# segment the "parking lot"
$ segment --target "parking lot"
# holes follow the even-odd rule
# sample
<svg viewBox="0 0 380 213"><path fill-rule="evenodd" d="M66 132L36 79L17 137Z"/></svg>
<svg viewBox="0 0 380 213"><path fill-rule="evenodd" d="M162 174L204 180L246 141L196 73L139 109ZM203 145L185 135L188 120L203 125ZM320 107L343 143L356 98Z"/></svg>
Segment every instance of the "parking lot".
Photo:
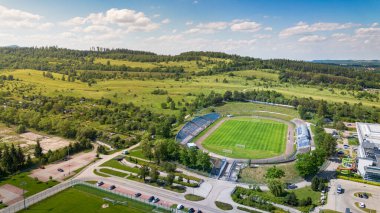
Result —
<svg viewBox="0 0 380 213"><path fill-rule="evenodd" d="M87 165L93 161L95 159L96 155L96 148L92 151L86 153L84 152L71 156L69 160L65 161L61 161L51 164L45 166L45 168L41 168L33 170L30 176L34 178L37 178L42 181L48 181L50 176L51 178L55 180L61 181L65 179L67 177L73 174L74 171L83 167ZM61 171L57 170L61 169Z"/></svg>
<svg viewBox="0 0 380 213"><path fill-rule="evenodd" d="M338 179L335 179L330 182L331 187L328 196L328 200L327 204L322 209L329 209L341 212L345 212L345 208L350 208L351 213L361 212L365 212L364 210L359 208L355 206L355 202L363 202L369 210L370 209L380 211L380 187L376 186L372 186L367 184L358 183L350 181ZM360 198L353 195L356 193L363 193L363 192L372 194L368 199ZM336 190L338 185L341 185L343 192L342 194L338 194Z"/></svg>

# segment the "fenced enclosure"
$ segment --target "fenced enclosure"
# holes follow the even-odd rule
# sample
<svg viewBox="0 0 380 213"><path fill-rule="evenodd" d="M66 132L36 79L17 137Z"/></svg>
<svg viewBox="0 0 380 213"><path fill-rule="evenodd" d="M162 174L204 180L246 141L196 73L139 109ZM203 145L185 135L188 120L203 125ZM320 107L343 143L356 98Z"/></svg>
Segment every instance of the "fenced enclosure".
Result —
<svg viewBox="0 0 380 213"><path fill-rule="evenodd" d="M118 195L122 197L143 203L155 207L154 212L162 212L162 210L165 212L175 212L182 213L183 211L171 208L170 206L166 206L161 204L149 202L149 201L141 198L137 198L131 195L126 194L119 192L110 190L105 188L97 187L96 185L88 183L82 180L72 180L65 182L61 183L41 192L31 196L13 204L5 208L0 210L0 213L12 213L20 211L41 201L56 194L76 185L82 185L106 192L112 194ZM122 204L126 206L127 202L123 202L117 201L111 202L110 198L108 202L116 204Z"/></svg>

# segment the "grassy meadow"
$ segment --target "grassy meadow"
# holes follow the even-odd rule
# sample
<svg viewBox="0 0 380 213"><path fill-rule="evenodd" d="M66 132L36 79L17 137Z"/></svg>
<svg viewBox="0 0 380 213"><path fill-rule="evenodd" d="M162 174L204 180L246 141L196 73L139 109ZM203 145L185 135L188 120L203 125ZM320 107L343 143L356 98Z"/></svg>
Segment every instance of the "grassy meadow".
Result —
<svg viewBox="0 0 380 213"><path fill-rule="evenodd" d="M233 72L233 76L227 73L209 76L193 76L189 79L182 78L178 80L171 78L159 78L160 73L137 73L140 77L130 77L126 79L121 78L105 80L97 80L97 83L90 85L81 81L70 82L61 80L62 74L53 73L54 79L44 78L41 71L26 69L19 69L17 70L1 70L0 75L8 75L12 74L17 81L5 81L0 91L10 91L13 96L17 96L37 94L52 96L56 96L60 95L78 97L88 97L98 99L104 97L120 103L127 103L131 102L139 106L150 109L155 112L162 112L168 114L178 113L178 109L182 107L178 103L191 102L197 94L204 93L206 94L212 91L223 93L227 90L247 91L255 89L270 90L275 90L287 96L308 97L334 102L362 103L367 106L380 106L379 102L373 102L366 100L359 100L347 93L343 96L340 92L345 90L335 89L331 91L314 86L302 85L294 85L287 83L280 83L278 80L278 73L271 70L249 70ZM177 105L176 110L162 109L160 104L166 101L167 96L171 97ZM167 90L167 95L153 95L151 92L157 89ZM150 66L156 66L156 64L139 62L127 62L134 63L137 67ZM263 106L262 111L269 111L274 108L270 106ZM290 115L296 115L295 109L292 111ZM114 62L111 59L111 63L121 63L120 61ZM255 77L248 81L247 77ZM227 83L223 83L223 79L227 79ZM170 63L181 63L179 62L167 62ZM190 69L199 70L194 67Z"/></svg>
<svg viewBox="0 0 380 213"><path fill-rule="evenodd" d="M252 159L273 157L282 154L285 149L287 126L282 123L261 119L239 118L237 119L227 120L201 144L209 151L222 155L235 158L243 158ZM230 149L232 153L225 152Z"/></svg>

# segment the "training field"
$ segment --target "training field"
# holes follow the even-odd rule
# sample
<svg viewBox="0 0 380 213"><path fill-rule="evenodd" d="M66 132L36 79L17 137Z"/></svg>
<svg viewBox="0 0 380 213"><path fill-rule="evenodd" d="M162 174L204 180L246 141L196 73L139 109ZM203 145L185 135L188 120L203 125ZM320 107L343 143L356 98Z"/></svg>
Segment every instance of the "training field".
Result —
<svg viewBox="0 0 380 213"><path fill-rule="evenodd" d="M108 213L116 212L139 213L145 213L152 212L155 208L149 205L121 197L117 195L101 191L96 189L81 185L77 185L65 190L30 207L29 206L27 211L20 211L23 212L56 212L61 213L72 212L76 212L80 213L85 212L101 212ZM123 205L119 204L113 205L112 203L102 200L106 197L118 201L126 201L128 205ZM160 209L161 212L167 212L164 210Z"/></svg>
<svg viewBox="0 0 380 213"><path fill-rule="evenodd" d="M209 151L222 155L234 158L244 158L251 159L268 158L280 155L284 152L286 145L287 124L269 120L252 118L234 118L226 121L209 136L203 141L202 146Z"/></svg>

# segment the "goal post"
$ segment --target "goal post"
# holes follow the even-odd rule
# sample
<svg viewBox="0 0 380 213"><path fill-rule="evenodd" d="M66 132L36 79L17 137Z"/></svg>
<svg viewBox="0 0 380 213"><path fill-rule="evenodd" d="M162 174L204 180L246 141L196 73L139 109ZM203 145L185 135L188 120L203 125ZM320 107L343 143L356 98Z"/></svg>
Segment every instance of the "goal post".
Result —
<svg viewBox="0 0 380 213"><path fill-rule="evenodd" d="M241 148L245 149L245 145L243 144L237 144L235 145L237 148Z"/></svg>
<svg viewBox="0 0 380 213"><path fill-rule="evenodd" d="M222 149L223 153L230 154L232 154L232 150L228 149L223 149L223 151Z"/></svg>

